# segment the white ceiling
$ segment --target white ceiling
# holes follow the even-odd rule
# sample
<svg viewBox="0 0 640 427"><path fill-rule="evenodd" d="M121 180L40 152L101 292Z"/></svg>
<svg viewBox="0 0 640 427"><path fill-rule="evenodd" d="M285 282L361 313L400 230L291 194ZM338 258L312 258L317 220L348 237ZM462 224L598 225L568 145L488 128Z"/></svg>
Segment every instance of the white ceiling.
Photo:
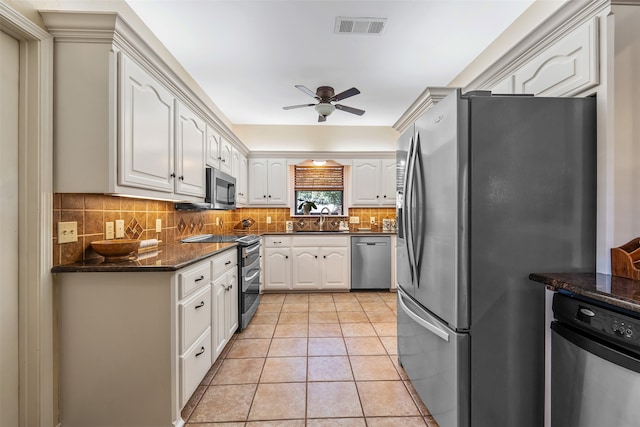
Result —
<svg viewBox="0 0 640 427"><path fill-rule="evenodd" d="M314 92L321 85L333 86L337 93L354 86L362 92L339 103L367 111L362 117L337 110L321 125L392 126L427 86L446 86L531 4L533 0L473 0L355 1L309 0L286 1L266 0L127 0L128 4L200 85L232 123L238 125L309 125L317 123L317 114L312 107L284 111L283 106L314 103L314 99L294 87L303 84ZM389 19L381 35L354 35L334 34L335 17L368 17Z"/></svg>

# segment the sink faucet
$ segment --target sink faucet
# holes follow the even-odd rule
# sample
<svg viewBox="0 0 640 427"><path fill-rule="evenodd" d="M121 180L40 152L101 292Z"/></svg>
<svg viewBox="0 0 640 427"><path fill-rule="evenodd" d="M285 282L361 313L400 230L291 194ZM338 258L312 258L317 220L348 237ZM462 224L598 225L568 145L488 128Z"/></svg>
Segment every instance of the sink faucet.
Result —
<svg viewBox="0 0 640 427"><path fill-rule="evenodd" d="M325 206L322 209L320 212L320 218L318 223L320 231L321 230L323 230L323 227L325 219L323 215L325 212L326 209L326 214L330 214L330 212L329 208Z"/></svg>

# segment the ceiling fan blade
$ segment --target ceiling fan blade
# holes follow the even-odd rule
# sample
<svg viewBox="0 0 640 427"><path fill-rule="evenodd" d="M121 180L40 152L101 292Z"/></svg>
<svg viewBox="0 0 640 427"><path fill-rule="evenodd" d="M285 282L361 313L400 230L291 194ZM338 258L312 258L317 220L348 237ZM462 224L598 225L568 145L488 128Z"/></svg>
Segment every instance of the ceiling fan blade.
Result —
<svg viewBox="0 0 640 427"><path fill-rule="evenodd" d="M326 116L319 115L318 118L318 122L325 122L326 120Z"/></svg>
<svg viewBox="0 0 640 427"><path fill-rule="evenodd" d="M338 104L336 104L334 105L336 109L340 110L354 114L361 116L366 112L363 110L351 107Z"/></svg>
<svg viewBox="0 0 640 427"><path fill-rule="evenodd" d="M302 104L300 105L295 105L283 107L284 110L287 110L299 108L308 107L316 105L317 104Z"/></svg>
<svg viewBox="0 0 640 427"><path fill-rule="evenodd" d="M337 94L331 98L331 101L339 101L358 94L361 92L356 88L354 87L351 88L346 90L338 94Z"/></svg>
<svg viewBox="0 0 640 427"><path fill-rule="evenodd" d="M315 93L305 86L303 85L296 85L294 86L303 92L316 99L320 100L320 98Z"/></svg>

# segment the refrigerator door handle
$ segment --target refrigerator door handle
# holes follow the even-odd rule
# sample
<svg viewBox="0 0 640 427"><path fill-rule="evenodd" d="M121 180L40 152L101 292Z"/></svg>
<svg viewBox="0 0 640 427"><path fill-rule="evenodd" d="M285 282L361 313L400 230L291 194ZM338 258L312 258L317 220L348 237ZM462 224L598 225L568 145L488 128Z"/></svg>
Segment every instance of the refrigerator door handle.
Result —
<svg viewBox="0 0 640 427"><path fill-rule="evenodd" d="M402 220L405 232L405 243L409 260L410 273L413 285L417 286L419 282L415 265L416 260L414 251L413 234L413 228L411 222L413 215L410 209L411 198L413 190L414 180L415 154L415 143L412 137L408 154L407 167L405 177L403 204L403 216Z"/></svg>
<svg viewBox="0 0 640 427"><path fill-rule="evenodd" d="M426 179L424 170L420 134L417 135L414 153L414 168L413 179L416 179L417 183L416 189L417 207L420 212L421 216L416 223L417 225L417 233L413 233L418 237L414 241L412 237L414 260L415 258L415 267L417 273L421 271L421 265L423 257L424 243L426 236L427 207L426 198Z"/></svg>
<svg viewBox="0 0 640 427"><path fill-rule="evenodd" d="M398 289L398 300L403 311L413 320L421 326L436 335L440 338L449 343L449 335L446 331L431 323L416 314L405 304L404 299L405 298L402 291Z"/></svg>

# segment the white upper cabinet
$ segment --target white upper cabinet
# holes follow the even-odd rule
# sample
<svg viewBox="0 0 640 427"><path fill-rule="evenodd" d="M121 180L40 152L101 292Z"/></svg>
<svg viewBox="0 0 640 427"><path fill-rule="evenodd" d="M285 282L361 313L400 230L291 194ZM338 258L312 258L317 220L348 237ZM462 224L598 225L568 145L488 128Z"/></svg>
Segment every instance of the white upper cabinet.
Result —
<svg viewBox="0 0 640 427"><path fill-rule="evenodd" d="M115 13L43 11L41 15L47 29L54 37L56 59L53 64L54 108L54 193L99 193L182 201L203 202L205 190L205 162L230 173L233 144L240 146L229 129L215 116L203 98L198 98L199 89L186 84L185 79L191 80L182 70L171 69L158 53ZM215 132L207 131L207 122Z"/></svg>
<svg viewBox="0 0 640 427"><path fill-rule="evenodd" d="M176 183L175 192L179 194L191 195L200 197L204 197L205 193L205 173L204 168L206 137L206 128L205 121L188 107L179 101L177 104L176 135Z"/></svg>
<svg viewBox="0 0 640 427"><path fill-rule="evenodd" d="M249 159L249 204L262 205L268 204L272 205L287 206L288 200L288 168L286 160L270 159Z"/></svg>
<svg viewBox="0 0 640 427"><path fill-rule="evenodd" d="M236 205L246 205L248 200L247 182L248 178L247 174L248 172L248 159L238 150L234 147L232 151L232 157L231 166L232 174L236 179Z"/></svg>
<svg viewBox="0 0 640 427"><path fill-rule="evenodd" d="M219 132L211 125L207 123L207 134L206 157L206 165L212 167L219 169L220 165L220 154L221 137Z"/></svg>
<svg viewBox="0 0 640 427"><path fill-rule="evenodd" d="M396 163L395 159L361 159L353 161L352 172L352 205L357 206L378 206L395 205L396 179Z"/></svg>
<svg viewBox="0 0 640 427"><path fill-rule="evenodd" d="M594 19L585 23L550 46L522 67L516 71L514 76L515 93L532 94L539 96L568 96L585 90L598 84L597 53L598 20Z"/></svg>
<svg viewBox="0 0 640 427"><path fill-rule="evenodd" d="M119 180L120 185L146 188L171 193L174 189L174 120L174 96L162 85L146 71L125 55L120 55L120 108L122 112L121 133L118 146Z"/></svg>
<svg viewBox="0 0 640 427"><path fill-rule="evenodd" d="M232 176L232 155L233 147L231 143L223 137L221 137L220 150L220 163L219 168L224 172Z"/></svg>
<svg viewBox="0 0 640 427"><path fill-rule="evenodd" d="M599 30L598 19L595 17L554 41L510 72L497 83L490 86L493 94L526 94L552 97L576 95L599 84L598 55L598 37Z"/></svg>

